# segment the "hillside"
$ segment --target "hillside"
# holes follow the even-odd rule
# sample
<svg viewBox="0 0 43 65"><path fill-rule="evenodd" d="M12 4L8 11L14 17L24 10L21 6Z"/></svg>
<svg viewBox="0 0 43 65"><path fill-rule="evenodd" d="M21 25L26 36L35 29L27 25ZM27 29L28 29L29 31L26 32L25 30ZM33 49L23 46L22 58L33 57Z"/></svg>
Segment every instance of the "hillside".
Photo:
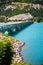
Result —
<svg viewBox="0 0 43 65"><path fill-rule="evenodd" d="M5 0L1 0L0 2L2 2L2 4L0 4L0 22L9 22L8 18L9 19L9 17L15 17L15 14L17 19L14 19L12 21L14 21L14 22L17 21L17 19L18 19L18 21L24 20L23 18L24 18L24 16L22 17L23 14L28 14L29 13L32 17L35 18L35 21L37 19L39 20L39 19L43 21L43 5L42 5L43 2L42 0L39 0L37 1L37 0L7 0L5 1ZM27 15L26 15L26 18L25 18L27 20ZM38 4L38 3L41 3L41 4ZM31 20L28 18L28 20ZM20 17L18 16L21 15ZM28 16L29 16L29 15ZM19 17L19 18L18 18ZM20 18L20 19L19 19ZM11 20L10 20L11 21Z"/></svg>
<svg viewBox="0 0 43 65"><path fill-rule="evenodd" d="M21 3L17 2L19 3L16 2L11 3L13 4L7 5L5 7L1 8L2 6L0 8L0 22L15 21L19 20L17 21L26 20L27 20L27 15L28 16L32 16L34 19L34 16L36 21L36 19L40 20L38 19L43 20L43 5L31 3ZM15 18L11 20L12 19L8 20L9 18L9 17L13 18L12 17L17 17ZM28 17L28 21L29 20L32 18L30 17L31 18ZM24 16L25 14L26 16L26 17ZM29 13L29 14L28 15L28 13ZM15 15L16 15L17 16L15 16ZM16 18L17 18L17 19L16 20ZM24 18L24 19L23 20L23 18Z"/></svg>
<svg viewBox="0 0 43 65"><path fill-rule="evenodd" d="M34 3L38 4L36 3L43 4L43 0L0 0L0 3L5 3L3 4L7 3L10 4L12 2L17 2L28 3Z"/></svg>
<svg viewBox="0 0 43 65"><path fill-rule="evenodd" d="M19 2L30 3L36 3L43 4L43 0L12 0L15 2Z"/></svg>

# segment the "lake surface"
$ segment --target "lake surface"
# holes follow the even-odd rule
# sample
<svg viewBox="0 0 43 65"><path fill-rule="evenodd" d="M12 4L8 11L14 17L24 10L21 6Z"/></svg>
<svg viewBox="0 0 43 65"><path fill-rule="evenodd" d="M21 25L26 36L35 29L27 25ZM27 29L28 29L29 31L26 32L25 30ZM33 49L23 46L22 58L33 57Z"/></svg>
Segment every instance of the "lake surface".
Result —
<svg viewBox="0 0 43 65"><path fill-rule="evenodd" d="M29 62L27 63L32 63L34 65L40 65L43 61L43 22L39 22L41 23L34 23L30 25L24 29L20 31L16 34L10 35L18 39L19 40L23 41L24 43L25 41L25 45L22 49L21 53L24 59L24 61ZM5 24L4 23L4 25L5 25ZM6 25L7 25L7 24L6 23ZM1 26L1 25L0 24L0 26Z"/></svg>
<svg viewBox="0 0 43 65"><path fill-rule="evenodd" d="M35 23L27 27L15 35L14 33L13 36L14 37L24 42L25 42L25 46L22 48L22 52L21 53L24 59L24 61L31 63L34 65L40 65L43 61L43 22L39 23Z"/></svg>

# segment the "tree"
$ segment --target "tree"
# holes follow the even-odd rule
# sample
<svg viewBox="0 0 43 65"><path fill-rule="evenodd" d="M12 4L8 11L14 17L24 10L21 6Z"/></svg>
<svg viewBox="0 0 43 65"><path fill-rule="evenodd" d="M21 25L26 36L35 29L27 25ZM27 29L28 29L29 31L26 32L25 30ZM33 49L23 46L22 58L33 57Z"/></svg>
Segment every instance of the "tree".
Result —
<svg viewBox="0 0 43 65"><path fill-rule="evenodd" d="M1 2L5 4L10 3L14 0L1 0Z"/></svg>
<svg viewBox="0 0 43 65"><path fill-rule="evenodd" d="M1 40L0 43L0 65L10 65L12 57L12 54L11 43L9 40L5 39L6 40Z"/></svg>

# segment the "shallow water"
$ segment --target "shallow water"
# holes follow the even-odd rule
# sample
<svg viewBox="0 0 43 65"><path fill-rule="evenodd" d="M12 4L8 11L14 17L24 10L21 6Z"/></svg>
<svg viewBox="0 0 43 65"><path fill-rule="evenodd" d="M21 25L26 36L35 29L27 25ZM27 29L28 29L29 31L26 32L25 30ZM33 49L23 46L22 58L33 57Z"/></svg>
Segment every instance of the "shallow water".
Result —
<svg viewBox="0 0 43 65"><path fill-rule="evenodd" d="M23 48L21 53L25 61L33 64L34 65L40 65L43 61L43 22L39 23L35 23L29 26L21 31L17 34L15 35L14 33L13 36L14 37L24 42L25 42L25 46Z"/></svg>

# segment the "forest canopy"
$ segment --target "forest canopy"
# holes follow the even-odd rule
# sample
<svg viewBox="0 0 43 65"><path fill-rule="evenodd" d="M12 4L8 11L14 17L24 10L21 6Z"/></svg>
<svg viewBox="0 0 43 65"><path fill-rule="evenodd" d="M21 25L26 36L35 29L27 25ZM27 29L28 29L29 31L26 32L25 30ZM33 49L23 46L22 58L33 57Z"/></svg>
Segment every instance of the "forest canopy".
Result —
<svg viewBox="0 0 43 65"><path fill-rule="evenodd" d="M14 2L22 2L31 3L36 3L36 2L40 3L38 2L42 3L43 1L43 0L0 0L0 2L4 3L8 3L11 2L9 3Z"/></svg>

